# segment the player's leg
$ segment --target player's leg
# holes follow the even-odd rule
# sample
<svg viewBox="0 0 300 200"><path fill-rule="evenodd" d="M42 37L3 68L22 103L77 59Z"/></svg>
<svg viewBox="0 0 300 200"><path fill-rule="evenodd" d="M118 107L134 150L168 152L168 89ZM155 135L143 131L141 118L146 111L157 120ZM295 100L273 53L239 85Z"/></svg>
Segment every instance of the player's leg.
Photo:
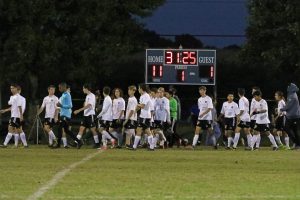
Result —
<svg viewBox="0 0 300 200"><path fill-rule="evenodd" d="M6 148L9 143L11 139L14 135L16 131L16 130L12 121L10 119L10 122L8 128L8 132L7 134L4 142L2 146L1 144L1 147Z"/></svg>
<svg viewBox="0 0 300 200"><path fill-rule="evenodd" d="M273 150L275 151L278 150L278 147L275 140L274 136L271 134L269 130L265 129L267 131L263 132L266 134L273 146Z"/></svg>
<svg viewBox="0 0 300 200"><path fill-rule="evenodd" d="M202 121L198 120L196 125L195 132L193 140L192 147L195 148L197 144L201 130L201 122Z"/></svg>
<svg viewBox="0 0 300 200"><path fill-rule="evenodd" d="M19 133L21 141L22 141L24 148L28 148L27 139L26 141L26 136L22 128L22 125L19 126L21 127L17 127L17 133Z"/></svg>
<svg viewBox="0 0 300 200"><path fill-rule="evenodd" d="M251 136L250 128L244 128L243 130L246 135L247 139L247 146L250 147L251 147L252 135Z"/></svg>
<svg viewBox="0 0 300 200"><path fill-rule="evenodd" d="M63 119L63 121L62 125L65 133L71 137L77 144L77 148L80 149L82 145L82 143L69 128L69 119L65 119L67 118Z"/></svg>
<svg viewBox="0 0 300 200"><path fill-rule="evenodd" d="M134 140L133 148L131 149L136 150L139 143L141 139L141 137L143 130L142 126L140 124L140 122L136 130L136 134Z"/></svg>
<svg viewBox="0 0 300 200"><path fill-rule="evenodd" d="M148 143L150 146L149 150L154 150L154 141L152 131L151 132L150 127L148 127L145 129L145 133L148 135L147 139Z"/></svg>
<svg viewBox="0 0 300 200"><path fill-rule="evenodd" d="M95 126L93 127L90 128L90 129L93 135L94 142L95 144L94 143L94 148L99 148L100 147L100 143L98 133Z"/></svg>
<svg viewBox="0 0 300 200"><path fill-rule="evenodd" d="M284 131L283 132L283 136L285 141L286 149L289 150L290 150L289 139L289 138L288 134Z"/></svg>
<svg viewBox="0 0 300 200"><path fill-rule="evenodd" d="M280 137L282 135L282 131L274 129L276 130L273 131L274 137L279 147L283 148L283 145L281 140Z"/></svg>

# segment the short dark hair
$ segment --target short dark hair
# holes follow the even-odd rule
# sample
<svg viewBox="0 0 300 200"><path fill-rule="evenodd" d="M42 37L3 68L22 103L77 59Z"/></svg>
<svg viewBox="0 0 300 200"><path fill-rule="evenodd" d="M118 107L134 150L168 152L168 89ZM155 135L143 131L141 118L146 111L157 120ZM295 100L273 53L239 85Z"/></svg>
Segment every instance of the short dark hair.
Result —
<svg viewBox="0 0 300 200"><path fill-rule="evenodd" d="M258 91L253 92L253 97L258 96L262 96L262 95L261 91L257 90Z"/></svg>
<svg viewBox="0 0 300 200"><path fill-rule="evenodd" d="M245 94L245 89L243 88L238 88L238 94L242 96L246 95Z"/></svg>
<svg viewBox="0 0 300 200"><path fill-rule="evenodd" d="M53 85L49 85L48 87L48 91L50 88L55 88L53 89L57 88Z"/></svg>
<svg viewBox="0 0 300 200"><path fill-rule="evenodd" d="M111 90L110 87L106 86L103 88L103 93L107 95L109 95Z"/></svg>
<svg viewBox="0 0 300 200"><path fill-rule="evenodd" d="M156 93L158 92L158 89L154 87L155 88L151 88L150 91Z"/></svg>
<svg viewBox="0 0 300 200"><path fill-rule="evenodd" d="M84 88L90 91L92 90L92 87L90 83L86 83L83 85L83 89Z"/></svg>
<svg viewBox="0 0 300 200"><path fill-rule="evenodd" d="M281 91L276 91L275 95L276 93L279 97L283 98L284 96L283 92Z"/></svg>
<svg viewBox="0 0 300 200"><path fill-rule="evenodd" d="M148 86L146 84L142 83L140 85L139 83L139 88L143 90L143 91L147 91L148 90Z"/></svg>
<svg viewBox="0 0 300 200"><path fill-rule="evenodd" d="M129 90L136 91L137 89L135 85L132 85L128 87Z"/></svg>
<svg viewBox="0 0 300 200"><path fill-rule="evenodd" d="M15 87L17 88L18 86L19 85L15 83L11 83L10 86Z"/></svg>
<svg viewBox="0 0 300 200"><path fill-rule="evenodd" d="M252 89L257 91L261 91L259 87L257 86L253 86Z"/></svg>
<svg viewBox="0 0 300 200"><path fill-rule="evenodd" d="M59 86L65 87L68 88L68 86L66 82L62 82L58 84L60 85Z"/></svg>
<svg viewBox="0 0 300 200"><path fill-rule="evenodd" d="M208 89L204 86L201 86L200 85L199 90L206 90Z"/></svg>

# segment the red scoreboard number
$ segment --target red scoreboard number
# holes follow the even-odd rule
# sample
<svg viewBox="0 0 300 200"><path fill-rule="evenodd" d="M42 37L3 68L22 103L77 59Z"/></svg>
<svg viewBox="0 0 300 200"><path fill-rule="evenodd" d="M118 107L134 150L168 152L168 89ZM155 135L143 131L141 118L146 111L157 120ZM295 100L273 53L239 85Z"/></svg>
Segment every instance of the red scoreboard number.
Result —
<svg viewBox="0 0 300 200"><path fill-rule="evenodd" d="M163 66L161 65L152 65L151 69L152 77L162 77L163 75Z"/></svg>
<svg viewBox="0 0 300 200"><path fill-rule="evenodd" d="M198 63L197 57L198 59L197 51L181 51L167 50L165 51L164 60L164 64L167 65L197 65Z"/></svg>

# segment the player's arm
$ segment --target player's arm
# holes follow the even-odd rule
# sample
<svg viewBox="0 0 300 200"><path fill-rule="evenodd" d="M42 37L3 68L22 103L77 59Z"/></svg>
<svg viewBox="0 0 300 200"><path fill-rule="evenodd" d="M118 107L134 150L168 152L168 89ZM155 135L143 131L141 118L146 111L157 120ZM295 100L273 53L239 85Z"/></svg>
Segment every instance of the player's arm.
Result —
<svg viewBox="0 0 300 200"><path fill-rule="evenodd" d="M18 109L20 113L20 120L23 121L24 117L23 119L23 115L22 106L18 106Z"/></svg>
<svg viewBox="0 0 300 200"><path fill-rule="evenodd" d="M105 99L103 105L102 110L98 116L97 117L97 118L101 118L102 116L108 112L109 106L109 104Z"/></svg>
<svg viewBox="0 0 300 200"><path fill-rule="evenodd" d="M76 115L85 110L86 109L88 109L92 107L92 105L91 104L87 104L87 105L79 109L74 111L73 113Z"/></svg>
<svg viewBox="0 0 300 200"><path fill-rule="evenodd" d="M0 110L0 114L3 114L7 112L11 111L11 107L8 108Z"/></svg>

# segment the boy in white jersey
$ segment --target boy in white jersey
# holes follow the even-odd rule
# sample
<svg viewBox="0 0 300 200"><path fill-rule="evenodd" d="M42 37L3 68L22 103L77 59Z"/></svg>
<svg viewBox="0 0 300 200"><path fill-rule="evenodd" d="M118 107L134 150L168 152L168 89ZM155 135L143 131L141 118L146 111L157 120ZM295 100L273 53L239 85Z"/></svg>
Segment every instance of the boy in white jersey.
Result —
<svg viewBox="0 0 300 200"><path fill-rule="evenodd" d="M99 148L100 146L98 134L96 130L95 117L95 113L96 99L95 95L91 92L91 85L89 84L84 84L83 87L83 93L86 94L85 102L83 107L79 109L74 111L73 113L76 115L83 111L84 111L84 117L82 121L81 122L79 130L77 137L78 141L82 139L82 136L87 128L90 129L93 135L94 140L95 144L94 143L94 148Z"/></svg>
<svg viewBox="0 0 300 200"><path fill-rule="evenodd" d="M275 129L273 132L275 139L279 146L279 147L283 148L284 147L281 141L280 136L284 136L286 147L286 149L290 149L289 144L289 138L288 134L284 131L284 128L286 119L286 112L280 110L286 106L286 104L284 100L283 92L279 91L278 90L275 94L275 100L277 101L277 105L275 121Z"/></svg>
<svg viewBox="0 0 300 200"><path fill-rule="evenodd" d="M257 102L255 105L254 110L252 113L252 115L256 115L256 124L254 130L254 134L252 138L251 146L251 150L253 150L254 145L257 139L257 135L260 133L265 133L268 137L273 146L273 150L275 151L278 150L278 147L275 141L274 137L270 132L269 124L270 122L268 114L268 106L266 101L261 97L262 95L260 91L255 91L253 94L254 97Z"/></svg>
<svg viewBox="0 0 300 200"><path fill-rule="evenodd" d="M224 102L222 106L221 113L220 117L224 116L225 128L225 134L228 140L226 149L231 149L231 145L233 142L233 140L232 135L236 127L236 117L239 115L240 111L238 107L238 104L233 101L234 100L234 96L233 93L229 93L227 97L227 100L229 101Z"/></svg>
<svg viewBox="0 0 300 200"><path fill-rule="evenodd" d="M233 139L234 144L233 145L233 149L236 149L240 136L240 131L243 130L247 137L248 148L249 147L251 146L252 136L250 132L250 120L249 107L249 103L248 99L244 96L245 94L245 89L241 88L238 89L238 94L240 98L239 101L239 108L240 112L238 116L237 123L238 121L238 126L236 127L234 141Z"/></svg>
<svg viewBox="0 0 300 200"><path fill-rule="evenodd" d="M19 131L21 126L22 126L21 121L23 121L23 112L21 98L19 98L18 87L19 86L15 84L11 84L10 88L12 95L9 100L8 105L10 105L10 107L6 109L1 110L0 113L3 114L3 113L11 111L11 118L9 122L8 129L8 133L3 144L0 147L5 148L6 148L12 137L13 136L18 133L18 129ZM27 144L26 146L23 147L27 147ZM18 137L17 140L18 142Z"/></svg>
<svg viewBox="0 0 300 200"><path fill-rule="evenodd" d="M45 112L44 127L44 131L48 133L49 141L49 147L54 147L52 146L57 145L57 142L55 134L54 134L52 129L55 124L58 120L58 112L57 103L59 102L58 97L55 96L55 87L54 85L50 85L48 88L48 96L45 97L41 106L37 113L37 115L40 115L43 111L45 108ZM52 143L54 142L55 144Z"/></svg>
<svg viewBox="0 0 300 200"><path fill-rule="evenodd" d="M138 104L136 97L134 95L137 89L136 86L133 85L128 87L128 94L129 96L126 111L125 122L124 120L123 126L125 130L124 131L126 135L126 143L125 141L126 148L130 148L131 144L131 140L135 135L135 131L137 123L137 115L136 111L135 111Z"/></svg>
<svg viewBox="0 0 300 200"><path fill-rule="evenodd" d="M139 87L139 92L141 95L139 103L136 108L136 111L140 110L140 116L138 122L138 127L136 131L136 135L134 141L133 148L130 149L136 150L138 145L141 138L141 135L143 131L148 135L148 142L150 146L149 150L154 151L154 145L153 136L150 129L151 111L151 100L150 96L147 92L147 86L144 84L140 84Z"/></svg>
<svg viewBox="0 0 300 200"><path fill-rule="evenodd" d="M106 150L107 148L107 140L110 140L112 144L112 148L114 148L115 144L115 140L111 137L107 131L112 121L112 101L110 96L110 88L106 86L103 89L104 100L102 110L98 116L96 117L99 119L98 122L98 130L102 135L102 148L97 148L99 149Z"/></svg>
<svg viewBox="0 0 300 200"><path fill-rule="evenodd" d="M212 112L213 106L212 99L208 96L206 94L206 88L205 86L201 86L200 88L199 86L199 92L201 96L198 100L198 104L199 112L198 120L196 125L195 134L193 140L192 147L195 148L198 141L200 132L204 130L207 130L209 135L210 134L213 136L211 136L214 148L217 149L216 140L211 127L212 121Z"/></svg>
<svg viewBox="0 0 300 200"><path fill-rule="evenodd" d="M252 98L251 104L250 107L250 114L251 118L250 127L250 132L253 134L256 123L256 115L252 115L252 114L254 110L256 102L257 103L255 99L256 98ZM257 149L259 149L261 138L260 134L257 134L257 136L256 143L254 148ZM259 91L261 92L260 88L256 86L252 87L252 96L255 91Z"/></svg>
<svg viewBox="0 0 300 200"><path fill-rule="evenodd" d="M114 138L118 140L118 143L117 148L121 148L123 140L123 135L121 129L123 123L125 110L125 102L123 98L123 91L119 88L115 88L113 91L112 111L112 122L110 125L109 132Z"/></svg>

